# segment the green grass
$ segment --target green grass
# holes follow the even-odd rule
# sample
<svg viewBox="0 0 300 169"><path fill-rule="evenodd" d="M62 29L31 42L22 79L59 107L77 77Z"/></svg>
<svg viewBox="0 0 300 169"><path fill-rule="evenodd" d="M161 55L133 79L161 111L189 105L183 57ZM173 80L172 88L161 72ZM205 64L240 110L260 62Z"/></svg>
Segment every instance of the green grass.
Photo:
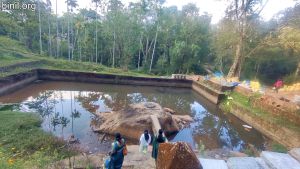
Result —
<svg viewBox="0 0 300 169"><path fill-rule="evenodd" d="M5 66L7 66L18 63L31 61L38 60L38 57L34 54L28 51L23 44L18 41L14 40L4 36L0 36L0 67Z"/></svg>
<svg viewBox="0 0 300 169"><path fill-rule="evenodd" d="M140 72L134 71L125 71L121 69L113 68L111 68L98 64L86 62L70 61L60 59L46 58L41 58L41 60L45 62L43 63L29 67L19 67L8 72L0 72L0 77L4 77L10 75L28 71L37 68L42 68L56 70L63 70L79 72L89 72L105 74L110 74L127 76L144 77L157 77L157 76L146 74ZM30 61L31 60L13 60L9 61L5 61L6 65L8 65L8 63L18 63Z"/></svg>
<svg viewBox="0 0 300 169"><path fill-rule="evenodd" d="M10 49L17 49L19 51L28 52L28 51L24 45L20 42L18 41L5 36L0 36L0 43L1 41L0 46L1 48Z"/></svg>
<svg viewBox="0 0 300 169"><path fill-rule="evenodd" d="M121 69L114 68L110 68L103 65L87 62L71 61L71 62L66 60L49 58L47 58L43 60L47 63L42 66L43 68L59 70L79 71L84 72L91 72L109 74L113 74L129 76L146 77L155 77L155 76L142 73L134 71L125 71Z"/></svg>
<svg viewBox="0 0 300 169"><path fill-rule="evenodd" d="M272 143L271 146L271 150L275 152L283 153L287 153L288 151L288 149L284 146L282 144L276 143Z"/></svg>
<svg viewBox="0 0 300 169"><path fill-rule="evenodd" d="M10 75L22 72L28 71L35 68L43 68L59 70L79 71L82 72L91 72L109 74L114 74L127 76L148 77L155 77L155 76L135 71L125 71L121 69L115 68L111 68L98 64L88 62L70 61L65 60L61 59L55 59L51 57L42 56L33 53L27 50L24 45L17 41L6 37L0 36L0 67L8 66L19 63L35 61L41 60L44 61L44 64L40 64L30 67L31 68L25 67L19 67L15 69L8 72L0 72L0 77L4 77Z"/></svg>
<svg viewBox="0 0 300 169"><path fill-rule="evenodd" d="M51 163L65 158L75 154L75 152L67 149L64 142L58 139L52 135L43 131L40 127L41 123L40 119L37 115L33 114L17 112L7 111L0 111L0 168L14 169L23 168L45 168Z"/></svg>

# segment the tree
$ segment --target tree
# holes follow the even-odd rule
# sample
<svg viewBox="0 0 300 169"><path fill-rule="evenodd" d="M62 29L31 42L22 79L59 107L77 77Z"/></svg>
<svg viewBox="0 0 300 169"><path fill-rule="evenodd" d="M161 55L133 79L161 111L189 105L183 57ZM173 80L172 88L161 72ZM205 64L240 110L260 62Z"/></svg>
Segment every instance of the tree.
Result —
<svg viewBox="0 0 300 169"><path fill-rule="evenodd" d="M58 10L58 5L57 0L56 1L56 58L60 57L59 56L59 32L58 17L58 12L57 8Z"/></svg>
<svg viewBox="0 0 300 169"><path fill-rule="evenodd" d="M67 34L68 38L68 58L69 60L73 59L73 54L71 57L71 49L73 52L73 42L74 40L73 29L74 28L70 28L70 23L71 21L70 22L71 17L70 16L73 11L73 9L77 7L78 6L77 4L77 0L66 0L67 5L67 9L68 23L68 30ZM70 34L72 34L72 41L71 43ZM71 29L71 33L70 30L70 29ZM72 43L72 47L71 45Z"/></svg>
<svg viewBox="0 0 300 169"><path fill-rule="evenodd" d="M91 1L95 3L95 13L96 11L95 16L96 19L95 20L95 28L96 26L95 31L95 62L98 63L98 6L100 2L100 0L93 0Z"/></svg>
<svg viewBox="0 0 300 169"><path fill-rule="evenodd" d="M299 76L300 74L300 56L299 58L300 50L300 4L298 3L292 8L287 9L282 13L284 14L282 18L280 18L280 23L278 24L282 27L279 30L279 37L278 35L279 42L285 49L289 50L291 55L298 55L298 64L297 68L295 72L295 76Z"/></svg>
<svg viewBox="0 0 300 169"><path fill-rule="evenodd" d="M227 77L231 78L232 77L240 77L241 72L244 53L243 52L245 43L244 42L245 39L247 34L247 29L251 20L256 17L259 16L260 13L263 9L265 5L262 5L262 7L256 8L256 6L260 4L260 0L234 0L228 9L227 14L231 16L233 20L237 21L236 22L235 26L236 26L235 30L238 36L238 40L235 47L235 56L233 62L229 71ZM265 4L268 2L267 0Z"/></svg>
<svg viewBox="0 0 300 169"><path fill-rule="evenodd" d="M296 77L300 75L300 37L300 29L289 27L288 26L281 29L280 29L278 37L278 41L281 46L287 51L291 58L292 57L298 56L297 59L298 57L297 63L298 61L296 72L295 70L295 75Z"/></svg>
<svg viewBox="0 0 300 169"><path fill-rule="evenodd" d="M41 23L42 25L41 20L41 4L40 0L38 0L38 12L39 26L39 39L40 53L41 55L43 53L42 44L42 32Z"/></svg>
<svg viewBox="0 0 300 169"><path fill-rule="evenodd" d="M159 24L157 21L156 25L156 29L154 43L152 54L151 59L149 71L150 74L152 69L153 63L153 61L156 48L157 40L158 33L159 29ZM154 11L156 12L154 12L155 14L153 18L157 20L158 20L158 15L159 11L161 8L161 7L165 1L166 0L157 0L159 1L155 1L153 5Z"/></svg>
<svg viewBox="0 0 300 169"><path fill-rule="evenodd" d="M49 56L52 56L52 44L51 40L52 42L51 31L51 20L50 22L51 18L51 9L52 5L50 0L47 0L46 3L47 10L48 14L48 48Z"/></svg>

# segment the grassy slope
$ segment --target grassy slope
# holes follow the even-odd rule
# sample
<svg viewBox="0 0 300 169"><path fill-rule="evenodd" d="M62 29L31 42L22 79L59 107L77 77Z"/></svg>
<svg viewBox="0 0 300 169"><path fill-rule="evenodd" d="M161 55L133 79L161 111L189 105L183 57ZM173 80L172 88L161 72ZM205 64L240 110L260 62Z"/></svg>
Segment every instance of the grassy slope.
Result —
<svg viewBox="0 0 300 169"><path fill-rule="evenodd" d="M15 169L22 168L33 168L33 166L40 168L44 168L49 164L54 161L62 159L66 157L74 154L74 152L69 151L64 147L64 143L48 133L46 133L40 128L41 120L37 115L25 113L18 112L4 111L0 111L0 168L11 168Z"/></svg>
<svg viewBox="0 0 300 169"><path fill-rule="evenodd" d="M0 67L2 66L6 66L11 65L16 63L25 62L31 61L38 60L37 56L31 53L19 42L6 37L0 36Z"/></svg>
<svg viewBox="0 0 300 169"><path fill-rule="evenodd" d="M88 62L84 62L70 61L59 59L55 59L50 57L40 56L36 54L30 52L19 42L6 37L0 36L0 67L7 66L18 63L34 61L38 60L42 60L46 63L40 64L30 68L24 67L20 67L13 70L9 72L0 72L0 77L1 77L21 72L27 71L33 68L44 68L62 70L80 71L85 72L92 72L110 74L114 74L132 76L154 77L151 75L147 75L139 72L131 71L125 71L120 69L112 68L107 67L102 65Z"/></svg>

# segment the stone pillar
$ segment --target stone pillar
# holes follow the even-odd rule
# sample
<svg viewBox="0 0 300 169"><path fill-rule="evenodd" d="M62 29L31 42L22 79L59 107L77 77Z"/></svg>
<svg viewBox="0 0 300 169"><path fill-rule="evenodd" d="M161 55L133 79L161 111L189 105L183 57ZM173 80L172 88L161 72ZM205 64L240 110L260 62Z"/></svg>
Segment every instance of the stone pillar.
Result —
<svg viewBox="0 0 300 169"><path fill-rule="evenodd" d="M200 162L190 146L187 143L183 142L177 142L175 143L163 143L159 145L157 164L156 168L159 169L203 169L202 164L201 166Z"/></svg>

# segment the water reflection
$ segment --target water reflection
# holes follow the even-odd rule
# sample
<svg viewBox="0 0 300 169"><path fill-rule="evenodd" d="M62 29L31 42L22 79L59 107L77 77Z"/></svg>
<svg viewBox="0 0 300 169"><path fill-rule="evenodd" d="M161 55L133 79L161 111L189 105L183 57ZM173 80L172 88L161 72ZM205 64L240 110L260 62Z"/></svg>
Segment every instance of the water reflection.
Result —
<svg viewBox="0 0 300 169"><path fill-rule="evenodd" d="M185 141L194 145L204 143L206 148L212 149L217 148L226 148L234 150L243 150L247 144L252 144L260 149L265 141L262 135L255 130L247 131L242 128L243 123L234 117L229 115L225 115L218 110L215 106L205 102L201 97L190 90L186 89L177 89L153 87L127 86L74 83L54 82L44 82L31 85L8 96L0 98L0 102L21 102L20 106L22 110L36 112L43 118L43 129L65 139L72 135L79 139L82 144L94 150L101 149L102 144L99 143L99 136L91 130L90 125L91 121L94 117L93 113L99 112L116 111L124 108L130 104L148 101L156 102L165 107L173 109L179 114L190 114L195 120L189 127L179 132L172 140L175 141ZM26 91L24 95L23 89Z"/></svg>

